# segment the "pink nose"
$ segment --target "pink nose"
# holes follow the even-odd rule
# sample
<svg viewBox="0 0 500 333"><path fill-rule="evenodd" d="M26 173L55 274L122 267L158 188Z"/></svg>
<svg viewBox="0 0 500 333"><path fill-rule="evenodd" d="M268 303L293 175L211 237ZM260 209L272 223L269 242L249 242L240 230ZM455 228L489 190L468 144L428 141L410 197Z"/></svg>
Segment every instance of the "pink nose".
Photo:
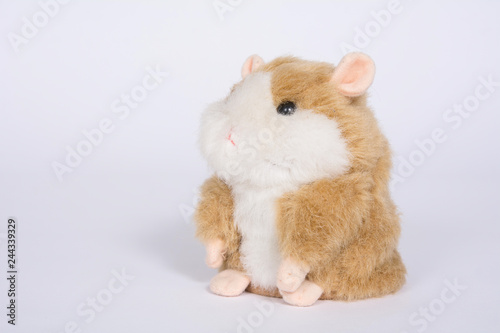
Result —
<svg viewBox="0 0 500 333"><path fill-rule="evenodd" d="M228 136L227 134L226 139L229 140L235 147L235 143L232 138L232 129L228 132Z"/></svg>

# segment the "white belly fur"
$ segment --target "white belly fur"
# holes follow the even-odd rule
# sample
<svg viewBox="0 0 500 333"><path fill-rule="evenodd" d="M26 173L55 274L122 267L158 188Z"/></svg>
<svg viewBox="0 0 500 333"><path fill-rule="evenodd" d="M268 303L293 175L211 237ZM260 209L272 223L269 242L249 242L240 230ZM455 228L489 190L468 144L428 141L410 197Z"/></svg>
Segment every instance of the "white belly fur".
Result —
<svg viewBox="0 0 500 333"><path fill-rule="evenodd" d="M242 242L240 248L241 260L246 272L251 278L252 284L267 289L273 289L276 285L276 279L277 273L281 260L277 235L276 222L276 200L289 189L265 188L258 188L246 186L234 186L233 193L235 206L234 215L234 220L237 228L242 236Z"/></svg>

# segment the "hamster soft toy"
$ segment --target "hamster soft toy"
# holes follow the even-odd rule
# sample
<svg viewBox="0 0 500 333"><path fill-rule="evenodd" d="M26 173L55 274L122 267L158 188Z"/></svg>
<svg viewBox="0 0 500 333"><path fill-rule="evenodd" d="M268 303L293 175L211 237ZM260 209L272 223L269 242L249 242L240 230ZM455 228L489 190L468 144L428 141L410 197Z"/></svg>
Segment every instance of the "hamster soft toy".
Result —
<svg viewBox="0 0 500 333"><path fill-rule="evenodd" d="M221 270L210 282L210 291L223 296L236 296L245 291L282 298L289 304L306 307L319 299L354 300L394 293L404 285L406 271L397 249L400 226L397 210L391 199L388 187L391 165L391 154L389 146L366 102L366 92L373 80L375 69L373 61L364 53L350 53L343 58L337 67L327 63L307 61L292 57L280 57L266 64L258 55L248 57L242 68L243 80L235 84L227 97L209 106L202 116L200 135L201 151L216 174L203 184L199 203L195 215L197 235L207 247L206 265Z"/></svg>

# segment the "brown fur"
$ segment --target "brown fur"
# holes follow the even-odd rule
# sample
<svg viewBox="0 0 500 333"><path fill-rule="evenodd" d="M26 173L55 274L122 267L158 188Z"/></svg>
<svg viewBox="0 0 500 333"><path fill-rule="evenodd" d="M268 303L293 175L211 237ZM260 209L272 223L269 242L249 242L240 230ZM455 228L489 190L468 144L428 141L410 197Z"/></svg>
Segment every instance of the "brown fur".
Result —
<svg viewBox="0 0 500 333"><path fill-rule="evenodd" d="M397 291L404 284L406 271L397 249L397 244L400 232L399 218L388 189L391 165L391 154L388 143L380 130L372 112L366 105L366 96L351 98L340 95L330 81L334 68L331 64L306 61L291 57L281 57L258 69L272 73L272 93L276 106L285 101L294 101L299 108L310 109L334 119L338 124L347 143L351 155L351 167L347 173L334 179L324 179L305 185L296 192L288 193L277 201L277 227L281 253L283 258L289 257L312 268L306 278L325 289L321 299L352 300L381 296ZM233 203L230 188L219 179L212 177L203 184L200 203L196 211L197 235L202 241L218 238L226 241L227 249L222 270L229 268L243 271L238 249L241 240L232 219ZM276 290L268 291L249 285L248 291L268 296L281 297Z"/></svg>

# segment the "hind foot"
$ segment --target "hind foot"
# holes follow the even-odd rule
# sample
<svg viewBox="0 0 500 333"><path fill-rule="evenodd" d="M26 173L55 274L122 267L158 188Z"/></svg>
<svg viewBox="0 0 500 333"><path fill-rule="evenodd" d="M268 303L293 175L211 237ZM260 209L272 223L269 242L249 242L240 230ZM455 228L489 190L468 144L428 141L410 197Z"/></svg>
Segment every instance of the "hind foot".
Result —
<svg viewBox="0 0 500 333"><path fill-rule="evenodd" d="M305 307L314 304L321 296L323 292L322 288L316 284L308 280L304 280L298 289L293 292L287 292L280 290L280 292L285 302L292 305Z"/></svg>
<svg viewBox="0 0 500 333"><path fill-rule="evenodd" d="M231 297L240 295L248 286L250 282L250 278L242 272L230 269L228 269L218 273L211 281L210 284L210 290L214 293L218 295Z"/></svg>

